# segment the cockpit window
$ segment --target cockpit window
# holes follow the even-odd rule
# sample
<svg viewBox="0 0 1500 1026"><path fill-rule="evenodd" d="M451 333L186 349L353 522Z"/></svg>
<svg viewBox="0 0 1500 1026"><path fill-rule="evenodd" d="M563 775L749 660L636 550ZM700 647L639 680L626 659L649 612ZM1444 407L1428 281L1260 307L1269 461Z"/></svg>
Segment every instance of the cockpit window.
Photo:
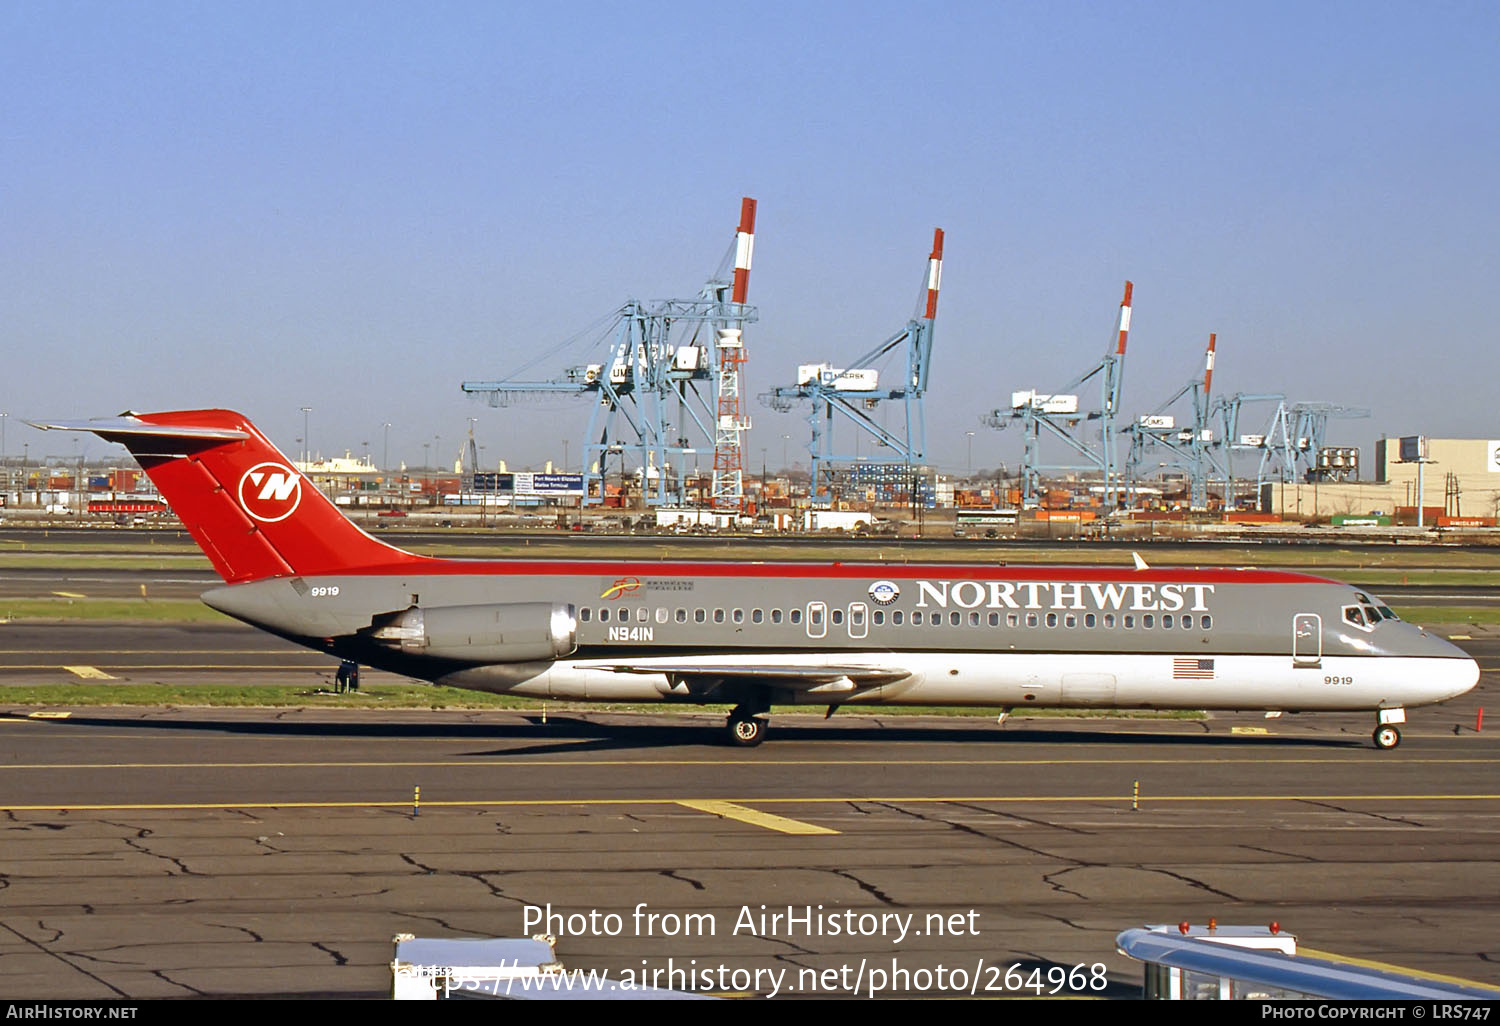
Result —
<svg viewBox="0 0 1500 1026"><path fill-rule="evenodd" d="M1359 606L1346 606L1343 610L1345 620L1350 623L1358 627L1365 628L1367 624L1365 617Z"/></svg>
<svg viewBox="0 0 1500 1026"><path fill-rule="evenodd" d="M1383 606L1378 607L1381 614L1385 619L1399 621L1400 617L1390 608L1382 605Z"/></svg>

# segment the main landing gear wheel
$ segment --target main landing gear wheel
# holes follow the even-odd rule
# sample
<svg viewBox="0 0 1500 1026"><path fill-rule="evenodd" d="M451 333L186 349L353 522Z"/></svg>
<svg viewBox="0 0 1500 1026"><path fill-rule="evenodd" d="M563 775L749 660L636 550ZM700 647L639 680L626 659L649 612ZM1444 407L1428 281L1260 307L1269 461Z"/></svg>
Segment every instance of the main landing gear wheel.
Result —
<svg viewBox="0 0 1500 1026"><path fill-rule="evenodd" d="M766 731L766 721L755 716L734 714L730 717L727 725L729 738L734 745L742 747L753 747L763 743Z"/></svg>
<svg viewBox="0 0 1500 1026"><path fill-rule="evenodd" d="M1373 742L1378 749L1387 750L1396 748L1400 742L1400 732L1394 725L1385 724L1377 727L1373 734Z"/></svg>

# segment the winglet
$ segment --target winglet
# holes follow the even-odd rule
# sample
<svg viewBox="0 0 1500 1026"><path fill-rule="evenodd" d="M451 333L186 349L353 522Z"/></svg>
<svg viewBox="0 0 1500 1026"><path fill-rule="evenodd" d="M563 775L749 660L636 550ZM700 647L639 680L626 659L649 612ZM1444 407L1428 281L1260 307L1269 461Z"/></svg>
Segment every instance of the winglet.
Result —
<svg viewBox="0 0 1500 1026"><path fill-rule="evenodd" d="M1150 569L1148 565L1138 552L1133 551L1132 556L1136 570L1141 571Z"/></svg>

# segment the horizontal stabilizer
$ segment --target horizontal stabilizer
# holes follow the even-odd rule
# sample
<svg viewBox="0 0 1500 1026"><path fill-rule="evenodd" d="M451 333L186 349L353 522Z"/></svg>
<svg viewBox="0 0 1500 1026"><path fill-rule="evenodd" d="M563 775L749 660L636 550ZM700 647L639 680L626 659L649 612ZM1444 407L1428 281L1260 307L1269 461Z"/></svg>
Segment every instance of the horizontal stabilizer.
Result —
<svg viewBox="0 0 1500 1026"><path fill-rule="evenodd" d="M131 414L123 414L116 417L50 423L26 422L36 429L92 432L106 438L126 436L144 436L222 441L244 440L250 437L247 432L229 428L210 426L192 426L148 423Z"/></svg>

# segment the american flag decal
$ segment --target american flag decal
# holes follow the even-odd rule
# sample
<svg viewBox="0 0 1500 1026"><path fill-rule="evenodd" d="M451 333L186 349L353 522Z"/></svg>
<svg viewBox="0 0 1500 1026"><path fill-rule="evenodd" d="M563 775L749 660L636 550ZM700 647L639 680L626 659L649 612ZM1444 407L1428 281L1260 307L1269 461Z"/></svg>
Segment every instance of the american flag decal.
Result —
<svg viewBox="0 0 1500 1026"><path fill-rule="evenodd" d="M1190 658L1173 658L1173 675L1174 680L1213 680L1215 675L1214 659Z"/></svg>

